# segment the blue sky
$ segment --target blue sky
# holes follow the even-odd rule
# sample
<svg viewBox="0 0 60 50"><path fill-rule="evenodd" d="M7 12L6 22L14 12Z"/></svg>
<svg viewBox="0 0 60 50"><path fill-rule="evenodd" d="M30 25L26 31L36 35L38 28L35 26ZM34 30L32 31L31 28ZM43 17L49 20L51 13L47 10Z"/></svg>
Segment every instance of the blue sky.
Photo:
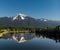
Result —
<svg viewBox="0 0 60 50"><path fill-rule="evenodd" d="M28 15L34 18L44 18L52 20L60 20L60 0L0 0L0 17L7 16L13 16L18 14L21 13Z"/></svg>

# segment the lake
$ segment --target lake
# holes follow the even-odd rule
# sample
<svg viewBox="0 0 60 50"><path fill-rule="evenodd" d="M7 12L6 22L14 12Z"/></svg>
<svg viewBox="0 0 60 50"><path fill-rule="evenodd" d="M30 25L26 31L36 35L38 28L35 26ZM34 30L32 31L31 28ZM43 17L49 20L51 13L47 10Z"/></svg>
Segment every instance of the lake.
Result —
<svg viewBox="0 0 60 50"><path fill-rule="evenodd" d="M1 38L0 39L0 50L60 50L60 37L59 37L56 35L50 35L50 36L46 34L45 36L45 34L37 33L30 33L26 32L28 33L9 33L3 37Z"/></svg>

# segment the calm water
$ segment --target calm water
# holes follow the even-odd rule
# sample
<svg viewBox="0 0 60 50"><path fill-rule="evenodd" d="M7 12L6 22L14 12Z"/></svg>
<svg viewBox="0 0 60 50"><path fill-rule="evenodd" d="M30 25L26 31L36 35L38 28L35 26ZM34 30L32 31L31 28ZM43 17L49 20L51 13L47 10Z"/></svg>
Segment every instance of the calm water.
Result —
<svg viewBox="0 0 60 50"><path fill-rule="evenodd" d="M0 50L60 50L60 38L55 35L56 36L52 35L54 36L49 35L51 36L47 35L46 35L38 33L10 33L4 36L5 37L0 38Z"/></svg>

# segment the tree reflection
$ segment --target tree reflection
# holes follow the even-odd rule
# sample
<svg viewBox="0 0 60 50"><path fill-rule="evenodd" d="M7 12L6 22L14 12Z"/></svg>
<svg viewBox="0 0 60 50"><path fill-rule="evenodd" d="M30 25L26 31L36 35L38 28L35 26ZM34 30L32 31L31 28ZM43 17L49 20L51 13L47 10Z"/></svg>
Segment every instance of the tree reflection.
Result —
<svg viewBox="0 0 60 50"><path fill-rule="evenodd" d="M3 37L3 38L11 40L14 40L18 42L19 43L26 42L24 41L30 40L36 37L41 38L39 37L44 38L48 38L52 39L56 41L57 42L55 43L60 42L60 33L56 31L52 32L50 32L46 31L48 32L44 31L42 32L30 33L10 33Z"/></svg>
<svg viewBox="0 0 60 50"><path fill-rule="evenodd" d="M57 42L55 43L60 42L60 33L57 33L53 32L55 33L46 33L48 34L44 33L35 33L37 37L39 37L43 36L44 39L44 37L52 39L56 41Z"/></svg>

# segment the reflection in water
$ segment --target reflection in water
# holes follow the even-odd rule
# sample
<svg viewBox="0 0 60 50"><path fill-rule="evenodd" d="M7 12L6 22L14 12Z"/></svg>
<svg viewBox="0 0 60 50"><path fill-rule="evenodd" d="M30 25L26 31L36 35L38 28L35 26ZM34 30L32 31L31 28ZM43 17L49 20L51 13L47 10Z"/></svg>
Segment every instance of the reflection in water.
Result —
<svg viewBox="0 0 60 50"><path fill-rule="evenodd" d="M21 43L31 39L35 37L35 33L10 33L6 35L2 38L10 40L14 40L19 43Z"/></svg>
<svg viewBox="0 0 60 50"><path fill-rule="evenodd" d="M13 37L11 38L19 43L25 42L26 41L24 37L21 37L19 41L15 36L11 36Z"/></svg>
<svg viewBox="0 0 60 50"><path fill-rule="evenodd" d="M10 33L6 35L3 37L5 39L14 40L18 42L19 43L26 42L24 41L30 40L37 37L38 38L42 38L40 39L47 38L52 39L56 41L57 42L55 43L60 42L60 34L53 33L55 34L47 33L48 34L44 33Z"/></svg>
<svg viewBox="0 0 60 50"><path fill-rule="evenodd" d="M49 34L43 33L8 33L10 34L6 34L3 38L4 39L0 39L0 50L60 50L60 43L55 43L58 42L60 42L59 39L60 41L60 35L55 33L56 34L53 34L49 33L51 34L47 33ZM10 40L5 40L5 39L9 39ZM56 41L57 42L55 42L55 41ZM17 44L17 42L18 42L18 43Z"/></svg>
<svg viewBox="0 0 60 50"><path fill-rule="evenodd" d="M40 33L35 33L37 37L41 37L42 36L44 38L48 38L54 40L55 40L56 44L58 42L60 42L60 33L58 34L56 33L52 34L46 33L48 34Z"/></svg>
<svg viewBox="0 0 60 50"><path fill-rule="evenodd" d="M10 40L14 40L18 42L19 43L21 43L26 41L24 35L25 34L21 34L19 35L18 33L18 35L15 33L11 33L11 38L8 39Z"/></svg>

